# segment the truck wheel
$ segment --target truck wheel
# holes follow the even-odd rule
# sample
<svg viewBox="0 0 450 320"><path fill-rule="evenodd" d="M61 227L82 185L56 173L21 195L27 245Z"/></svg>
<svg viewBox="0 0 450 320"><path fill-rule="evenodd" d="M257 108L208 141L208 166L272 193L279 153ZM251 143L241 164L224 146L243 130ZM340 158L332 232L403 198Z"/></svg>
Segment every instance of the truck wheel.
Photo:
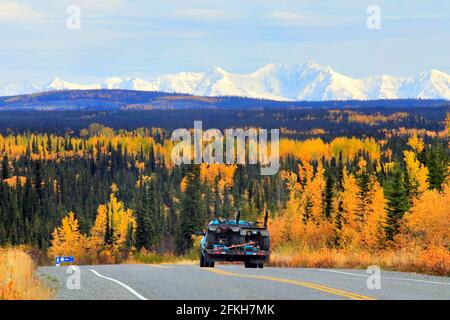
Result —
<svg viewBox="0 0 450 320"><path fill-rule="evenodd" d="M215 262L210 260L210 258L208 254L204 254L206 255L203 255L204 267L210 268L214 268L215 266Z"/></svg>
<svg viewBox="0 0 450 320"><path fill-rule="evenodd" d="M258 266L258 268L264 268L264 264L263 263L259 263Z"/></svg>
<svg viewBox="0 0 450 320"><path fill-rule="evenodd" d="M200 267L206 267L205 263L205 259L203 254L201 252L200 255Z"/></svg>
<svg viewBox="0 0 450 320"><path fill-rule="evenodd" d="M247 262L246 260L245 264L245 268L256 268L257 266L257 264L255 263Z"/></svg>

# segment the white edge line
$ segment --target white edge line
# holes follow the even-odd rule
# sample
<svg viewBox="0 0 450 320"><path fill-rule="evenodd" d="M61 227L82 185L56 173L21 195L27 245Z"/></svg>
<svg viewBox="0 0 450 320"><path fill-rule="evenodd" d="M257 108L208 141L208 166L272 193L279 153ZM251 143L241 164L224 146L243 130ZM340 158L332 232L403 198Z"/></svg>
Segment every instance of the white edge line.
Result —
<svg viewBox="0 0 450 320"><path fill-rule="evenodd" d="M142 300L149 300L143 296L127 285L115 279L104 276L100 274L96 271L92 269L89 270L100 277L114 282L120 285L126 289L137 297Z"/></svg>
<svg viewBox="0 0 450 320"><path fill-rule="evenodd" d="M416 279L402 278L392 277L388 277L382 276L382 278L387 279L396 280L417 282L434 284L449 285L450 287L450 282L441 282L424 280ZM371 275L359 274L353 273L340 271L323 269L314 269L317 270L327 272L343 274L357 276L364 277L368 277Z"/></svg>

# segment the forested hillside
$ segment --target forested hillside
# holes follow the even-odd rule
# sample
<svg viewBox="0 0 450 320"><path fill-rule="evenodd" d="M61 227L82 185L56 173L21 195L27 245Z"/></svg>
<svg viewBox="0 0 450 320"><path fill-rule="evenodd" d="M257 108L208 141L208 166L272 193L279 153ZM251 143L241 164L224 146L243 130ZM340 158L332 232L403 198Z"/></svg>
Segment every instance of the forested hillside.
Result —
<svg viewBox="0 0 450 320"><path fill-rule="evenodd" d="M277 121L283 132L280 144L281 168L277 175L264 177L256 165L224 165L174 166L170 159L171 149L170 130L153 126L120 130L93 123L100 117L112 121L113 114L82 118L92 123L81 129L70 127L76 120L64 120L68 126L64 130L48 121L47 130L23 131L12 123L2 125L0 139L0 245L26 244L47 250L51 257L62 254L75 255L78 263L119 262L141 250L159 253L185 254L192 248L195 232L214 216L231 217L238 208L247 220L260 219L264 209L269 209L274 264L315 266L361 264L373 263L374 259L392 268L446 274L450 272L449 233L450 227L449 144L450 115L443 109L425 115L418 111L382 113L364 113L346 110L303 111L297 114L262 111L261 121ZM129 110L129 118L122 118L123 123L137 115ZM357 131L365 132L360 135L344 134ZM160 117L167 117L166 111L161 111ZM235 111L228 111L231 118Z"/></svg>
<svg viewBox="0 0 450 320"><path fill-rule="evenodd" d="M364 107L379 108L402 107L442 107L450 105L448 100L438 99L397 99L326 101L280 101L267 99L251 98L240 96L224 96L210 97L154 91L143 91L114 89L110 90L102 89L91 90L73 90L47 91L23 95L0 97L0 110L68 110L72 109L91 110L121 110L186 109L239 109L272 108L280 109L289 108L345 108L351 107L355 108Z"/></svg>

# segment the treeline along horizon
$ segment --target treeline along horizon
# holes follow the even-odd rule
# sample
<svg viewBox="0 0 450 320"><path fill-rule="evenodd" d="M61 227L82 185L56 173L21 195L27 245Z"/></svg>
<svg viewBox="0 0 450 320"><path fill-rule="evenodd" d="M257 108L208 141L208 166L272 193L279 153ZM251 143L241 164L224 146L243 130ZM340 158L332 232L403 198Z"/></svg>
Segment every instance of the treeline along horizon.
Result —
<svg viewBox="0 0 450 320"><path fill-rule="evenodd" d="M356 108L349 106L343 109L325 108L320 107L314 108L252 108L188 110L58 110L51 111L19 110L4 111L0 109L0 134L17 133L43 133L63 135L69 134L78 136L81 130L86 128L92 123L98 123L116 130L132 130L144 127L149 128L164 128L167 132L179 128L191 128L194 121L203 121L204 129L215 128L222 130L235 127L240 128L251 126L269 129L274 128L285 128L291 130L296 130L295 138L302 138L309 137L309 131L320 127L326 133L319 136L324 139L328 139L338 136L354 136L358 137L369 136L376 138L384 137L383 130L403 127L408 128L418 128L435 131L442 130L446 112L450 112L450 106L443 104L437 106L397 107L360 107ZM373 116L379 114L386 117L383 121L352 122L352 114ZM402 113L408 116L400 118L389 118L389 116ZM342 116L338 118L334 116L337 111Z"/></svg>

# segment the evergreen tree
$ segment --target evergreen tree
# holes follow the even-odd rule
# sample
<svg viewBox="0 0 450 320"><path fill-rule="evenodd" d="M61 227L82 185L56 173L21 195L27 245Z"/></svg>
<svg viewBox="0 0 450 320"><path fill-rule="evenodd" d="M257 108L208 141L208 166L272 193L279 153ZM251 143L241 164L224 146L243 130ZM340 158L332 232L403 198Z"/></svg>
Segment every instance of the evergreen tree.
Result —
<svg viewBox="0 0 450 320"><path fill-rule="evenodd" d="M41 161L35 161L34 164L33 174L34 176L34 183L35 189L38 195L39 199L42 199L44 195L44 185L45 187L44 180L44 174Z"/></svg>
<svg viewBox="0 0 450 320"><path fill-rule="evenodd" d="M7 154L5 154L2 161L2 179L9 179L10 177L9 166L9 162Z"/></svg>
<svg viewBox="0 0 450 320"><path fill-rule="evenodd" d="M153 249L159 246L163 228L161 201L160 196L156 189L156 183L153 177L152 181L144 185L139 207L136 213L137 226L136 231L136 245L137 249L141 249L143 247L147 249Z"/></svg>
<svg viewBox="0 0 450 320"><path fill-rule="evenodd" d="M387 182L384 190L385 196L387 200L387 207L386 236L388 240L392 240L398 231L400 221L405 213L410 207L410 202L400 168L396 168L390 178Z"/></svg>
<svg viewBox="0 0 450 320"><path fill-rule="evenodd" d="M142 248L150 249L151 245L150 236L150 228L151 230L150 221L150 216L147 197L147 192L143 191L137 208L135 213L136 215L136 225L137 223L136 232L136 247L139 251Z"/></svg>
<svg viewBox="0 0 450 320"><path fill-rule="evenodd" d="M330 219L333 213L334 190L334 188L335 180L333 176L329 171L326 176L325 193L325 205L324 212L326 219Z"/></svg>
<svg viewBox="0 0 450 320"><path fill-rule="evenodd" d="M186 189L182 197L180 217L180 227L181 237L178 244L178 251L181 253L187 253L193 244L192 236L202 225L203 220L205 216L205 210L201 191L202 189L200 177L200 168L196 165L191 165L186 174L187 181Z"/></svg>
<svg viewBox="0 0 450 320"><path fill-rule="evenodd" d="M370 200L368 195L371 189L371 178L365 167L361 167L359 172L355 175L357 180L358 190L358 206L357 215L362 222L364 218L364 215L367 211L368 203Z"/></svg>
<svg viewBox="0 0 450 320"><path fill-rule="evenodd" d="M430 189L437 189L442 192L442 187L446 178L448 174L449 159L448 154L441 143L439 142L429 148L425 149L425 162L428 169L428 181Z"/></svg>

